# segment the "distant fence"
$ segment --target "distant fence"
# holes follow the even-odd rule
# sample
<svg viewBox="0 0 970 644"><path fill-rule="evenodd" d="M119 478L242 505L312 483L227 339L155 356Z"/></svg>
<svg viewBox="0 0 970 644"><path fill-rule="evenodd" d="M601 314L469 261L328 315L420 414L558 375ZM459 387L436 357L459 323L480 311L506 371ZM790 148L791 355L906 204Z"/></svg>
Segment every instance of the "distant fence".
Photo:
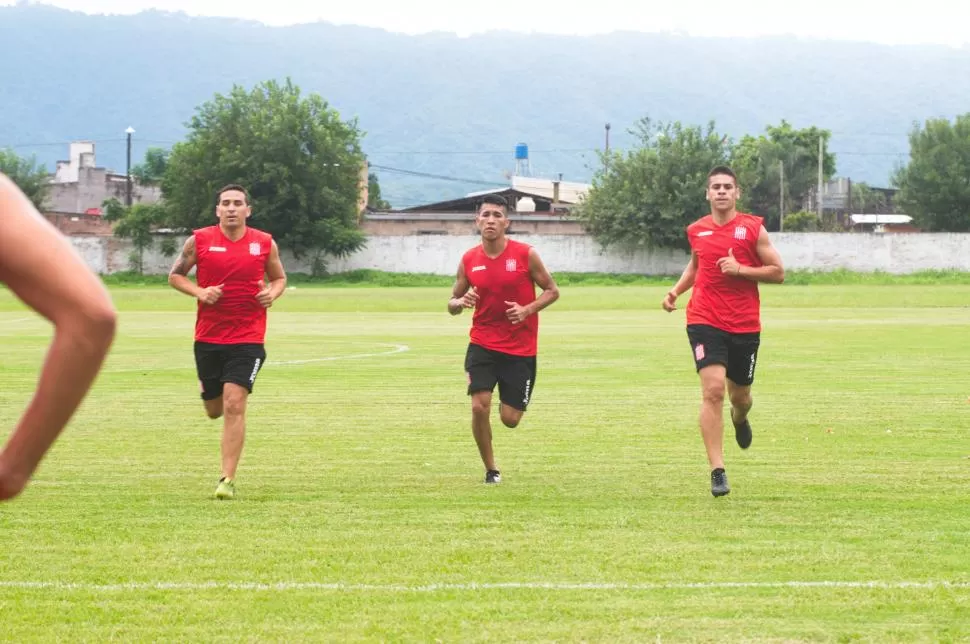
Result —
<svg viewBox="0 0 970 644"><path fill-rule="evenodd" d="M774 233L772 238L784 261L786 268L825 271L844 269L862 272L882 271L892 273L905 273L934 269L952 269L970 271L970 234L793 233ZM366 247L348 258L328 260L328 271L337 273L360 269L373 269L390 272L426 273L453 275L463 252L480 241L476 236L444 235L408 235L404 236L373 236L368 238ZM682 272L688 256L680 251L662 251L627 253L611 250L605 251L590 237L579 235L524 235L517 238L535 246L550 271L624 273L673 275ZM128 270L128 259L133 247L127 241L109 237L75 236L71 241L91 268L101 274ZM161 256L156 246L145 254L145 273L167 273L174 259ZM282 257L288 272L310 273L310 260L297 261L284 250Z"/></svg>

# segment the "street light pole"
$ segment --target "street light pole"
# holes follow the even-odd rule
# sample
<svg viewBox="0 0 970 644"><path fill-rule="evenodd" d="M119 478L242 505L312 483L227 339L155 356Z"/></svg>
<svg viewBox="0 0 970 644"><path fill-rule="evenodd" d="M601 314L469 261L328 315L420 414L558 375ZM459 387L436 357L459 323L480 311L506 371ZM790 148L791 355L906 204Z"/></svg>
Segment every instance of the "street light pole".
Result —
<svg viewBox="0 0 970 644"><path fill-rule="evenodd" d="M604 168L607 172L609 168L609 151L610 153L609 135L611 127L611 123L605 123L605 136L604 159Z"/></svg>
<svg viewBox="0 0 970 644"><path fill-rule="evenodd" d="M126 182L126 206L130 207L132 204L132 187L131 164L132 135L136 131L130 126L126 129L127 141L127 159Z"/></svg>

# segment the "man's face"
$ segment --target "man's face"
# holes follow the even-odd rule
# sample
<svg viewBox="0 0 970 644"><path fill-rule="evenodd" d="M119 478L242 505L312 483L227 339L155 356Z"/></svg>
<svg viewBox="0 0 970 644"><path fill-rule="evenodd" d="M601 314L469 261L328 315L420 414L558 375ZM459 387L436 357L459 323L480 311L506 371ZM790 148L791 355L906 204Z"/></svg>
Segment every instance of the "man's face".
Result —
<svg viewBox="0 0 970 644"><path fill-rule="evenodd" d="M484 239L491 241L504 234L509 226L510 222L503 207L499 205L486 203L481 206L477 215L476 220L477 225Z"/></svg>
<svg viewBox="0 0 970 644"><path fill-rule="evenodd" d="M220 195L216 210L217 217L224 226L231 228L242 225L251 214L251 210L248 204L246 196L243 192L236 190L227 190Z"/></svg>
<svg viewBox="0 0 970 644"><path fill-rule="evenodd" d="M740 197L740 190L735 179L729 175L725 174L716 174L708 178L707 198L714 210L721 211L729 211L734 209L737 201Z"/></svg>

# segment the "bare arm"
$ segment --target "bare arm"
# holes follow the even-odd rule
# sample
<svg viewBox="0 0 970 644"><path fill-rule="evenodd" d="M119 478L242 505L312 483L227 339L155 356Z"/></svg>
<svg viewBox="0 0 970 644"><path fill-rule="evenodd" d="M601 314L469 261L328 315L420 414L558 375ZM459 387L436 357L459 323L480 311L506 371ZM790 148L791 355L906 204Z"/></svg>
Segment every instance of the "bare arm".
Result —
<svg viewBox="0 0 970 644"><path fill-rule="evenodd" d="M268 286L261 284L262 288L257 298L264 307L268 307L285 292L287 279L280 255L277 243L272 241L270 253L266 265L266 274L270 282Z"/></svg>
<svg viewBox="0 0 970 644"><path fill-rule="evenodd" d="M756 267L738 265L738 276L753 281L771 283L784 283L784 269L780 255L770 240L769 235L764 226L762 226L758 237L756 249L759 258L764 266Z"/></svg>
<svg viewBox="0 0 970 644"><path fill-rule="evenodd" d="M278 244L273 240L266 270L267 276L270 281L270 289L275 299L281 296L285 290L287 282L287 278L280 256Z"/></svg>
<svg viewBox="0 0 970 644"><path fill-rule="evenodd" d="M94 382L113 341L116 329L117 314L107 290L63 236L39 214L20 190L5 176L0 173L0 225L4 231L0 238L0 278L18 298L54 325L54 335L43 363L35 391L0 456L0 500L9 499L20 493L58 436L71 419Z"/></svg>
<svg viewBox="0 0 970 644"><path fill-rule="evenodd" d="M534 248L530 248L528 257L530 276L534 283L543 289L542 293L533 301L526 305L521 305L516 302L507 301L504 303L510 307L506 311L507 318L514 324L519 324L531 315L538 313L558 299L559 295L558 287L541 260Z"/></svg>
<svg viewBox="0 0 970 644"><path fill-rule="evenodd" d="M675 303L677 298L682 294L693 287L697 272L698 264L698 259L696 254L692 249L690 259L681 276L674 286L666 295L663 302L663 308L670 312L676 309Z"/></svg>
<svg viewBox="0 0 970 644"><path fill-rule="evenodd" d="M473 308L477 302L478 296L465 274L463 262L459 262L455 284L453 285L452 296L449 300L447 308L450 315L457 315L461 313L464 308Z"/></svg>
<svg viewBox="0 0 970 644"><path fill-rule="evenodd" d="M184 244L179 256L175 261L169 273L168 281L171 286L177 290L193 297L198 298L202 295L204 289L201 288L188 278L188 274L195 265L197 260L195 240L194 235L190 235Z"/></svg>
<svg viewBox="0 0 970 644"><path fill-rule="evenodd" d="M696 277L698 266L698 259L696 254L692 249L690 259L681 276L677 282L671 290L675 297L679 296L692 288Z"/></svg>
<svg viewBox="0 0 970 644"><path fill-rule="evenodd" d="M543 290L535 301L526 306L528 315L536 314L550 305L559 298L559 290L557 285L534 248L530 248L528 257L529 263L530 274L534 282Z"/></svg>

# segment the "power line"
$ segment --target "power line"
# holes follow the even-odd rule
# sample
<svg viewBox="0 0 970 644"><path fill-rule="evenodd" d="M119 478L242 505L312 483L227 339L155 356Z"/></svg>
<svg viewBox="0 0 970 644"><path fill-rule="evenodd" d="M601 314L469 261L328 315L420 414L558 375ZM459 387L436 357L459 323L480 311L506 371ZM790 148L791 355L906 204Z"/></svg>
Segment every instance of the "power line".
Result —
<svg viewBox="0 0 970 644"><path fill-rule="evenodd" d="M54 142L38 142L28 143L6 144L0 144L0 148L15 149L33 147L65 147L69 146L71 142L82 141L96 143L126 142L126 138L109 139L111 138L104 138L102 139L82 139Z"/></svg>
<svg viewBox="0 0 970 644"><path fill-rule="evenodd" d="M50 141L9 144L0 144L0 148L9 149L40 147L68 147L71 143L80 142L89 142L98 144L107 143L117 143L126 142L127 138L103 138L97 139L83 138L52 142ZM174 145L177 141L153 139L134 137L132 142L141 143L154 143L170 145Z"/></svg>
<svg viewBox="0 0 970 644"><path fill-rule="evenodd" d="M841 136L864 137L908 137L910 133L908 132L863 132L841 131L834 131L830 130L830 134Z"/></svg>
<svg viewBox="0 0 970 644"><path fill-rule="evenodd" d="M507 155L509 150L452 150L446 151L424 150L386 150L365 152L369 156L394 155L402 156ZM494 182L426 173L373 164L372 168L416 176L484 185L504 185ZM67 140L56 142L46 141L0 144L0 149L13 149L55 147L68 147L73 140ZM909 156L909 152L832 150L833 154L847 156L897 157ZM598 148L552 148L529 150L534 153L577 153L598 152ZM872 136L884 136L893 137L910 136L906 133L870 132L857 133L840 132L832 132L841 136L863 137ZM175 145L178 141L144 138L136 138L135 142L142 144L152 144ZM98 144L122 143L127 140L123 138L77 139ZM628 151L624 148L615 148L619 152Z"/></svg>
<svg viewBox="0 0 970 644"><path fill-rule="evenodd" d="M909 152L864 152L842 151L833 151L835 150L829 152L834 155L849 156L882 156L886 157L901 156L909 156Z"/></svg>
<svg viewBox="0 0 970 644"><path fill-rule="evenodd" d="M508 155L511 150L504 149L502 150L450 150L446 151L424 150L387 150L369 151L367 155L476 155ZM530 149L530 154L535 153L571 153L594 152L599 150L596 148L560 148L556 149Z"/></svg>
<svg viewBox="0 0 970 644"><path fill-rule="evenodd" d="M426 178L432 178L442 180L482 185L491 187L504 186L509 185L504 183L485 181L486 180L464 178L445 175L441 175L397 168L374 164L371 164L368 168L382 171Z"/></svg>

